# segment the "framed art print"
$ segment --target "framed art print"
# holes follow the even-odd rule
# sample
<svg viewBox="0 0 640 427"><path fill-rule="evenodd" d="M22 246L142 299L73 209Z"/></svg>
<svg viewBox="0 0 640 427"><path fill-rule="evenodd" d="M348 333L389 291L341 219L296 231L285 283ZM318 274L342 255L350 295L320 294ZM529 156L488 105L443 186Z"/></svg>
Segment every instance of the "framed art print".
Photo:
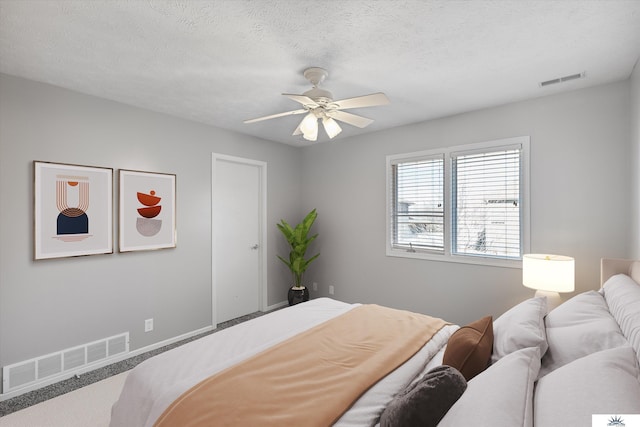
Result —
<svg viewBox="0 0 640 427"><path fill-rule="evenodd" d="M172 174L157 173L127 170L119 170L119 196L120 200L119 233L119 248L120 252L160 249L176 247L176 175Z"/></svg>
<svg viewBox="0 0 640 427"><path fill-rule="evenodd" d="M34 161L34 256L35 260L54 258L113 253L113 169L107 168Z"/></svg>

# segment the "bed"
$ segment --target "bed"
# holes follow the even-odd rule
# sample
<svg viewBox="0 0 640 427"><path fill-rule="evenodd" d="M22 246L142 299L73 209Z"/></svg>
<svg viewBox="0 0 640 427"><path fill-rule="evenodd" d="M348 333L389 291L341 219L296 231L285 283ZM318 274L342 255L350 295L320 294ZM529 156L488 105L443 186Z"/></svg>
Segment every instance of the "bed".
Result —
<svg viewBox="0 0 640 427"><path fill-rule="evenodd" d="M495 319L488 316L466 325L455 325L423 315L371 305L350 304L323 297L279 310L210 335L151 358L130 371L120 397L113 407L110 427L152 427L212 425L293 425L380 426L425 425L454 426L467 425L578 426L591 425L592 414L640 414L640 261L602 259L600 289L578 294L547 314L545 298L533 298L523 301ZM406 339L390 345L376 344L374 335L392 331L380 340ZM401 348L405 354L387 356L384 347ZM346 339L334 338L337 330L345 330ZM369 365L373 378L362 372ZM330 350L348 352L332 355ZM293 364L300 358L302 365Z"/></svg>

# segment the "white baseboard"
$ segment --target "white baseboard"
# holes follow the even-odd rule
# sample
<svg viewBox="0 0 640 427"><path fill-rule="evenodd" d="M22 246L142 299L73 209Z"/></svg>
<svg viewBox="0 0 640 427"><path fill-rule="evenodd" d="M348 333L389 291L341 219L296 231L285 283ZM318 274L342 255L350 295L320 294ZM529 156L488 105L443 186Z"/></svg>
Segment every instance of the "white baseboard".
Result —
<svg viewBox="0 0 640 427"><path fill-rule="evenodd" d="M142 354L180 341L186 339L214 330L215 328L211 326L208 326L203 328L180 335L157 343L152 344L148 346L135 350L129 352L127 357L123 357L122 360Z"/></svg>
<svg viewBox="0 0 640 427"><path fill-rule="evenodd" d="M272 305L268 306L265 310L266 312L277 309L281 308L288 305L288 301L282 301L282 302Z"/></svg>
<svg viewBox="0 0 640 427"><path fill-rule="evenodd" d="M1 402L44 387L73 377L77 375L81 375L86 373L139 355L180 341L186 339L208 332L214 329L211 325L203 328L180 335L136 350L130 351L117 357L111 358L103 362L99 362L84 366L76 370L71 371L67 371L59 375L50 377L45 380L36 383L10 392L0 394L0 402Z"/></svg>

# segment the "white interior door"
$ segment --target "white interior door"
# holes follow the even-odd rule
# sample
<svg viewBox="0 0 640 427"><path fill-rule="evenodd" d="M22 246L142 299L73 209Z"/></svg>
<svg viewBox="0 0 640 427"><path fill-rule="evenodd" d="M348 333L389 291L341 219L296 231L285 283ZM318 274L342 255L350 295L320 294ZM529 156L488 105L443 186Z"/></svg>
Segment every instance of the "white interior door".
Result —
<svg viewBox="0 0 640 427"><path fill-rule="evenodd" d="M264 309L263 298L264 269L265 263L263 246L267 240L264 236L266 177L266 163L233 157L214 154L212 160L212 267L213 325Z"/></svg>

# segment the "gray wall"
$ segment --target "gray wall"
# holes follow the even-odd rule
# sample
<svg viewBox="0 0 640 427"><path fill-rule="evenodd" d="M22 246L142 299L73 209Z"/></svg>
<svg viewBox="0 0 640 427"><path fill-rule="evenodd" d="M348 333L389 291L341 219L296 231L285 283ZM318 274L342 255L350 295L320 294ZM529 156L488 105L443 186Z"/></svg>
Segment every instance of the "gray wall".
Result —
<svg viewBox="0 0 640 427"><path fill-rule="evenodd" d="M327 295L328 285L336 286L335 297L348 301L373 302L429 313L462 324L486 314L497 315L533 293L520 284L521 270L385 257L385 155L525 135L531 135L531 251L573 255L577 262L577 291L597 288L599 257L625 257L634 244L629 232L632 190L638 192L637 177L632 188L630 93L629 81L454 116L301 149L254 138L13 77L0 76L0 326L0 366L9 364L130 330L132 349L141 348L211 324L210 152L219 152L268 162L268 224L275 224L282 218L295 223L312 207L320 212L315 229L321 235L314 247L323 253L307 273L308 284L316 280L321 288L311 296ZM60 162L174 173L178 176L178 248L169 250L33 261L32 160ZM268 304L283 301L290 275L274 256L286 250L275 226L268 232ZM634 146L637 154L638 101L636 73L634 96ZM144 318L155 317L155 331L143 334Z"/></svg>
<svg viewBox="0 0 640 427"><path fill-rule="evenodd" d="M632 168L631 178L632 191L631 195L632 205L630 231L631 237L630 258L635 259L640 259L640 59L635 66L630 81L631 91L631 154Z"/></svg>
<svg viewBox="0 0 640 427"><path fill-rule="evenodd" d="M334 285L336 298L348 301L373 302L427 313L460 323L466 323L489 313L495 316L534 293L521 285L521 270L454 263L385 257L385 156L392 154L526 135L531 136L531 251L569 255L576 258L576 292L599 288L599 259L604 256L621 257L628 255L630 214L630 144L629 81L614 84L521 102L378 132L333 143L317 144L304 150L304 185L306 210L317 207L321 256L313 268L313 279L319 283L318 295L327 295L328 285Z"/></svg>
<svg viewBox="0 0 640 427"><path fill-rule="evenodd" d="M38 83L0 74L0 365L6 365L127 331L131 333L131 350L137 349L211 325L211 153L216 152L268 162L268 225L300 213L300 149L250 137ZM33 160L171 173L177 174L177 249L117 254L117 238L113 238L115 254L33 261ZM290 276L275 256L280 237L274 225L268 229L268 304L273 305L285 300ZM144 319L154 317L154 332L144 333ZM117 237L117 209L114 233Z"/></svg>

